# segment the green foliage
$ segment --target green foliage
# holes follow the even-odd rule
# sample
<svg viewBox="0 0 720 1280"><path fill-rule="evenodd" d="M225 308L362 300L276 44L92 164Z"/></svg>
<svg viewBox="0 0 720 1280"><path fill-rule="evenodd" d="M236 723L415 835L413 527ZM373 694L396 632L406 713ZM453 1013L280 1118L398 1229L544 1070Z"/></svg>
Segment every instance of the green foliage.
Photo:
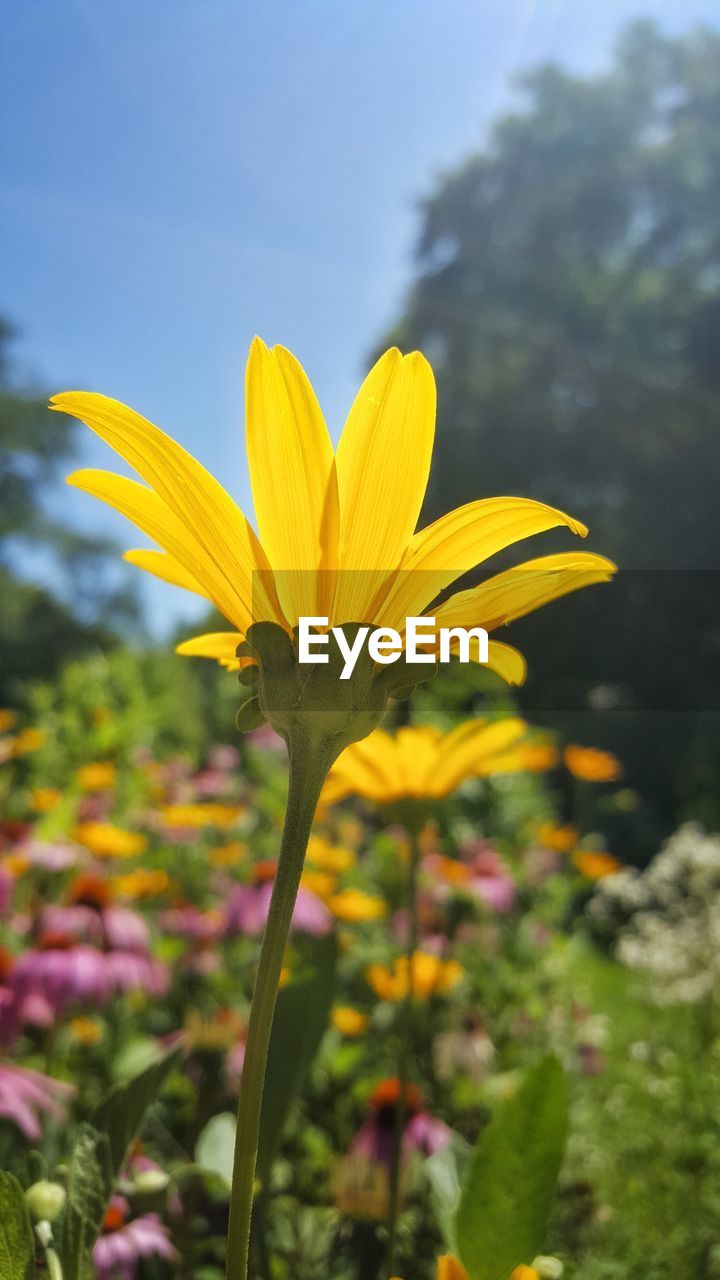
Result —
<svg viewBox="0 0 720 1280"><path fill-rule="evenodd" d="M720 307L716 195L720 181L720 34L704 28L682 38L666 39L648 22L624 30L611 69L588 79L547 64L522 77L523 105L497 123L484 147L446 178L424 203L416 282L391 340L425 351L438 373L439 419L427 518L477 497L478 475L485 493L518 493L556 504L589 523L593 548L615 557L626 574L609 588L587 592L518 624L511 635L532 656L524 705L534 720L559 722L578 741L591 732L626 761L631 784L652 799L644 811L622 822L622 841L648 853L681 814L699 814L714 824L719 816L720 673L717 662L718 594L714 571L720 561L720 525L715 517L720 456L720 380L716 355ZM566 533L535 539L529 555L573 548ZM602 685L605 716L587 710L590 691Z"/></svg>
<svg viewBox="0 0 720 1280"><path fill-rule="evenodd" d="M23 1191L17 1179L11 1174L0 1171L0 1277L4 1280L31 1280L34 1272L35 1246L33 1233Z"/></svg>
<svg viewBox="0 0 720 1280"><path fill-rule="evenodd" d="M232 1180L236 1126L235 1116L229 1112L224 1112L212 1117L199 1136L195 1151L195 1164L200 1169L216 1175L229 1191Z"/></svg>
<svg viewBox="0 0 720 1280"><path fill-rule="evenodd" d="M113 1181L117 1177L133 1140L141 1128L145 1114L158 1095L163 1082L182 1057L184 1047L176 1045L129 1080L115 1085L92 1115L92 1123L108 1140Z"/></svg>
<svg viewBox="0 0 720 1280"><path fill-rule="evenodd" d="M92 1248L100 1232L106 1208L115 1186L108 1136L85 1123L77 1131L70 1160L67 1201L62 1227L61 1256L65 1280L91 1280L93 1270L90 1258Z"/></svg>
<svg viewBox="0 0 720 1280"><path fill-rule="evenodd" d="M317 941L311 950L306 972L279 991L271 1038L261 1116L261 1130L258 1154L257 1175L262 1186L267 1184L289 1107L300 1091L326 1029L335 989L336 944L332 936Z"/></svg>
<svg viewBox="0 0 720 1280"><path fill-rule="evenodd" d="M112 544L100 537L83 535L48 515L44 501L47 488L74 452L73 423L64 415L47 411L47 396L34 387L18 385L12 374L9 347L13 334L7 323L0 319L0 597L2 601L3 625L0 647L0 702L20 698L25 680L56 671L69 656L109 644L114 633L138 622L138 607L134 588ZM19 551L24 565L34 562L42 566L43 578L52 572L53 589L24 580ZM108 554L115 558L108 573Z"/></svg>
<svg viewBox="0 0 720 1280"><path fill-rule="evenodd" d="M129 1080L115 1085L93 1114L92 1123L81 1125L77 1132L71 1155L67 1203L62 1230L62 1263L65 1280L92 1280L91 1252L101 1228L106 1209L131 1143L141 1128L147 1110L157 1097L164 1081L180 1058L183 1048L175 1046Z"/></svg>
<svg viewBox="0 0 720 1280"><path fill-rule="evenodd" d="M567 1094L564 1074L557 1059L550 1056L529 1071L517 1093L501 1103L476 1145L461 1195L455 1230L461 1257L473 1280L505 1280L516 1265L529 1263L542 1248L567 1136Z"/></svg>

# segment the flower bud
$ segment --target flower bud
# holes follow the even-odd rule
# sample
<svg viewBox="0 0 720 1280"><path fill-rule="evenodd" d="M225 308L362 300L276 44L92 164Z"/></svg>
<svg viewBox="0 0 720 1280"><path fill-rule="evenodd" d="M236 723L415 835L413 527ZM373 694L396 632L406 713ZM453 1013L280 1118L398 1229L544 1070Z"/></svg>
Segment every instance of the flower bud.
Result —
<svg viewBox="0 0 720 1280"><path fill-rule="evenodd" d="M142 1195L149 1195L156 1194L165 1190L169 1184L170 1180L169 1175L161 1169L147 1169L142 1171L135 1172L133 1176L133 1188L136 1193Z"/></svg>
<svg viewBox="0 0 720 1280"><path fill-rule="evenodd" d="M535 1268L542 1280L561 1280L564 1275L564 1265L560 1259L550 1256L539 1255L533 1261L532 1266Z"/></svg>
<svg viewBox="0 0 720 1280"><path fill-rule="evenodd" d="M32 1185L25 1193L26 1204L33 1220L37 1222L42 1221L53 1222L57 1221L64 1207L66 1196L66 1190L59 1183L42 1180Z"/></svg>

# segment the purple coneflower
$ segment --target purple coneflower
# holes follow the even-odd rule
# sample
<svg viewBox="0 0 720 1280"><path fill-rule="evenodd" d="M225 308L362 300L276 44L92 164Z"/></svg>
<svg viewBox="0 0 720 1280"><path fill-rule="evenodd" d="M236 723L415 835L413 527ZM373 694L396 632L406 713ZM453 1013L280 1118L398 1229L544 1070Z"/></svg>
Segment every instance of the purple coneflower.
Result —
<svg viewBox="0 0 720 1280"><path fill-rule="evenodd" d="M122 1196L114 1196L105 1215L102 1232L95 1244L92 1257L97 1280L134 1280L141 1260L155 1255L172 1262L176 1255L167 1230L158 1214L152 1213L130 1219L128 1202Z"/></svg>
<svg viewBox="0 0 720 1280"><path fill-rule="evenodd" d="M228 932L251 936L261 934L267 920L276 867L276 862L270 860L257 863L253 869L254 883L236 886L232 891L227 905L228 919ZM318 937L325 936L331 931L333 924L331 913L319 897L307 888L301 887L298 892L292 919L293 929Z"/></svg>

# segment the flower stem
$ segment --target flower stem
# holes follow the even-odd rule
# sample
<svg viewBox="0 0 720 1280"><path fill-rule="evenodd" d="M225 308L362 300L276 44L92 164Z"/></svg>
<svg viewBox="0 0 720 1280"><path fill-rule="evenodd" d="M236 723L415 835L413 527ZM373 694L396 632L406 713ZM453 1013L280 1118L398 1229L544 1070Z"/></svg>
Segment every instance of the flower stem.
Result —
<svg viewBox="0 0 720 1280"><path fill-rule="evenodd" d="M250 1012L237 1115L237 1130L231 1193L226 1262L226 1280L247 1280L254 1184L260 1131L261 1108L272 1025L281 971L303 864L318 798L329 769L337 754L334 741L298 729L289 740L289 785L287 807L277 869L259 961Z"/></svg>
<svg viewBox="0 0 720 1280"><path fill-rule="evenodd" d="M418 823L414 817L406 824L410 841L409 859L406 888L407 936L407 991L401 1008L399 1022L398 1078L398 1096L392 1145L389 1181L388 1239L385 1263L386 1273L390 1278L394 1273L394 1260L400 1204L400 1191L402 1168L402 1149L407 1110L406 1092L409 1080L409 1064L411 1033L413 1017L413 959L417 946L418 923L417 914L417 877L419 861L419 836Z"/></svg>

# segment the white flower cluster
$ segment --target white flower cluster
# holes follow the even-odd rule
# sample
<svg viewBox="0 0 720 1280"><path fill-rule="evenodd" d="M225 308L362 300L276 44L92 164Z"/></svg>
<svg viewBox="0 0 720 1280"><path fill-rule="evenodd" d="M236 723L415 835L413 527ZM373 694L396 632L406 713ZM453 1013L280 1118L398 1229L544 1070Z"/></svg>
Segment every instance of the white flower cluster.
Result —
<svg viewBox="0 0 720 1280"><path fill-rule="evenodd" d="M717 990L720 977L720 835L708 835L696 824L688 824L676 831L644 873L629 869L602 880L587 910L596 934L615 938L618 958L628 966L645 972L651 980L653 999L662 1004L699 1002Z"/></svg>

